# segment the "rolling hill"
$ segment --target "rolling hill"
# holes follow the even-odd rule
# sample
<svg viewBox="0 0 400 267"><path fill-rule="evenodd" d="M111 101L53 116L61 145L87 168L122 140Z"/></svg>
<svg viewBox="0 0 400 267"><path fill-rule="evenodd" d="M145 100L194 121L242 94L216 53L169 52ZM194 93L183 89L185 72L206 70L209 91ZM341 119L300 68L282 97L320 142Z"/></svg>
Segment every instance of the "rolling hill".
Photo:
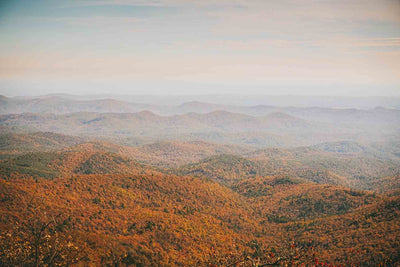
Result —
<svg viewBox="0 0 400 267"><path fill-rule="evenodd" d="M78 137L64 135L60 134L56 134L51 132L37 132L33 133L18 134L11 133L0 135L0 154L2 158L9 157L14 155L23 154L29 152L41 152L55 150L60 150L64 148L82 143L86 141L85 139Z"/></svg>
<svg viewBox="0 0 400 267"><path fill-rule="evenodd" d="M27 153L0 161L0 246L6 254L0 252L0 260L17 266L22 258L21 246L25 253L34 253L32 242L25 245L19 241L29 237L29 229L52 218L56 228L51 228L45 235L38 237L49 245L61 240L65 246L58 246L59 252L67 258L77 254L81 263L93 263L99 265L114 264L118 262L142 266L202 266L233 255L255 255L259 243L268 247L268 251L278 255L284 252L285 243L280 237L286 236L301 248L312 238L319 261L335 264L343 264L360 256L360 262L399 262L395 252L398 248L396 241L398 230L398 198L345 188L341 186L324 184L327 178L337 179L341 178L327 172L301 169L297 172L283 169L281 174L266 175L276 163L248 159L236 155L218 154L173 170L158 170L123 156L123 149L135 149L102 142L77 144L57 151ZM148 153L149 160L159 161L157 151L163 151L172 159L197 147L201 153L186 154L190 158L200 157L202 153L217 153L217 149L239 149L238 147L222 146L200 142L190 143L161 143L140 147L142 153ZM275 155L283 161L295 154L315 154L316 148L301 148L294 151L279 149L256 151L257 155ZM43 253L55 249L44 245ZM350 253L350 249L356 250L358 254ZM316 179L319 183L314 183L311 178ZM17 247L9 246L10 242ZM56 231L57 239L53 235Z"/></svg>
<svg viewBox="0 0 400 267"><path fill-rule="evenodd" d="M349 183L346 179L328 171L309 168L296 164L287 165L280 161L272 160L268 161L264 160L252 160L236 155L224 154L226 155L218 155L206 158L196 163L189 164L170 170L173 173L181 175L188 175L200 177L206 177L224 185L231 186L238 182L240 182L255 177L275 175L286 175L305 181L325 184L342 185L346 185Z"/></svg>
<svg viewBox="0 0 400 267"><path fill-rule="evenodd" d="M292 237L303 242L307 242L312 237L315 241L315 245L326 248L320 255L322 259L326 259L331 262L341 262L348 265L373 266L397 266L400 259L398 252L398 237L399 231L398 227L400 198L398 197L392 197L364 207L357 209L352 212L342 215L338 215L319 219L290 223L284 226Z"/></svg>
<svg viewBox="0 0 400 267"><path fill-rule="evenodd" d="M1 178L13 177L20 175L24 175L24 177L43 178L53 179L61 176L77 174L91 174L95 173L99 174L122 173L134 173L139 170L144 173L153 169L149 166L143 166L135 161L120 156L120 155L104 151L95 150L91 144L79 145L79 149L74 149L69 151L55 152L35 152L22 155L1 161L0 162Z"/></svg>
<svg viewBox="0 0 400 267"><path fill-rule="evenodd" d="M176 141L164 141L133 148L124 147L120 149L120 153L131 158L144 163L156 166L165 167L174 167L198 161L211 155L226 154L226 153L237 154L243 154L252 150L251 149L243 146L214 144L209 142L199 141L180 142Z"/></svg>
<svg viewBox="0 0 400 267"><path fill-rule="evenodd" d="M353 187L359 189L368 189L368 184L372 181L387 176L395 175L399 172L400 160L395 154L380 151L352 142L335 142L333 143L325 143L310 147L302 147L290 149L263 149L248 153L245 158L255 159L259 161L274 162L276 166L275 169L291 170L298 171L302 169L309 169L319 171L326 171L339 177L343 177L338 180L339 184Z"/></svg>
<svg viewBox="0 0 400 267"><path fill-rule="evenodd" d="M105 261L112 261L112 257L107 258L108 250L127 261L125 256L129 254L135 264L164 266L179 265L196 265L200 262L205 262L214 250L225 254L238 246L244 249L251 238L244 233L257 231L258 225L250 219L248 209L241 201L238 195L219 185L211 182L189 177L180 177L172 175L164 175L158 172L148 170L144 172L134 166L129 166L129 172L125 173L118 158L111 161L109 154L106 161L102 161L104 154L96 153L76 164L72 164L67 170L75 170L71 173L64 171L54 179L45 179L37 177L36 182L16 169L14 174L8 178L0 180L0 198L3 204L0 209L1 216L0 230L15 233L11 223L17 218L30 218L23 207L33 204L25 201L34 198L48 214L56 215L61 213L74 224L68 235L81 237L87 243L83 244L78 240L71 241L85 247L86 259L93 263L100 264ZM64 154L60 159L65 167L70 155ZM31 166L36 165L32 161Z"/></svg>

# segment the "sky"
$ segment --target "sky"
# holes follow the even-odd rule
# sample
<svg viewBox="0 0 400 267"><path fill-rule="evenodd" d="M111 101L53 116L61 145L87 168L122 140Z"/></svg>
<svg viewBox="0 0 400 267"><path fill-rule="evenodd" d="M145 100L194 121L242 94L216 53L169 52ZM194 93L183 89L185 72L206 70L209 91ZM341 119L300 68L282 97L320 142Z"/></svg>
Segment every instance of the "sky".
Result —
<svg viewBox="0 0 400 267"><path fill-rule="evenodd" d="M130 0L1 0L0 5L0 94L9 96L20 95L38 95L59 93L88 94L247 94L286 95L400 96L400 0Z"/></svg>

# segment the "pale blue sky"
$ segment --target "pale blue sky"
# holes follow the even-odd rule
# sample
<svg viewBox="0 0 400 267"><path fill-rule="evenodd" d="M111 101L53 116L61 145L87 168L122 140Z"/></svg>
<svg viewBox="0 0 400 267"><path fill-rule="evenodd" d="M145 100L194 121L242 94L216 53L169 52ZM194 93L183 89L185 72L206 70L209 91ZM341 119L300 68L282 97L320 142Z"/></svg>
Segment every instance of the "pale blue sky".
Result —
<svg viewBox="0 0 400 267"><path fill-rule="evenodd" d="M69 93L169 94L232 93L322 95L400 95L400 1L396 0L245 0L157 0L151 1L129 0L5 0L0 2L0 94L10 95L60 93Z"/></svg>

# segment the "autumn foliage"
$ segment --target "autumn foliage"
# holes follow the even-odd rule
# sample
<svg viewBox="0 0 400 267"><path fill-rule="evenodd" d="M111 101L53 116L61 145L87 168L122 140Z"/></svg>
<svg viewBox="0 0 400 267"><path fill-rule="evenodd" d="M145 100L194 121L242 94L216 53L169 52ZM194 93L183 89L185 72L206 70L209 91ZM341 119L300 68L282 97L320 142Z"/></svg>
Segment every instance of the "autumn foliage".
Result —
<svg viewBox="0 0 400 267"><path fill-rule="evenodd" d="M127 157L128 148L123 154L118 147L105 143L85 143L55 151L30 152L8 157L0 162L0 266L289 266L396 266L400 261L399 252L399 237L400 198L394 189L390 195L353 189L328 181L342 178L327 171L291 169L267 173L272 162L253 160L231 155L215 155L191 164L172 169L162 169L162 165L149 166Z"/></svg>

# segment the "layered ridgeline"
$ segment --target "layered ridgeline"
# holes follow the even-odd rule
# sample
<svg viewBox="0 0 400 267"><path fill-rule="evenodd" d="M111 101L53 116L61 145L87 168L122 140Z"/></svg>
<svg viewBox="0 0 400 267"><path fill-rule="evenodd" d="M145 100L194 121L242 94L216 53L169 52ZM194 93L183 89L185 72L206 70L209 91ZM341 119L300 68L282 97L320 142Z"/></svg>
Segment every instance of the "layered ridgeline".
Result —
<svg viewBox="0 0 400 267"><path fill-rule="evenodd" d="M284 175L322 184L342 185L356 189L374 189L380 186L380 181L390 181L390 177L398 175L400 171L399 147L396 142L360 143L347 141L324 143L308 147L300 147L287 149L275 148L256 149L251 146L242 146L212 143L201 141L166 141L134 147L118 145L108 142L93 140L86 140L82 138L51 133L38 133L10 134L0 135L1 154L6 158L12 158L18 155L25 156L29 152L55 152L60 149L72 155L76 152L83 151L96 151L109 152L120 155L125 158L139 162L173 174L194 176L212 179L224 185L231 185L235 182L245 179L263 176ZM75 143L75 146L67 146Z"/></svg>
<svg viewBox="0 0 400 267"><path fill-rule="evenodd" d="M193 266L222 265L235 259L247 264L258 257L265 263L286 264L290 261L311 265L317 261L335 264L394 265L399 263L399 206L398 187L399 161L396 146L381 142L377 143L336 142L289 149L257 149L251 146L223 145L201 141L193 142L161 142L135 147L122 146L113 143L51 133L9 133L2 136L2 153L7 156L0 163L1 234L0 239L2 265L13 266L24 263L46 262L80 264L90 262L98 265L119 264L142 266ZM45 229L35 238L30 234L41 227ZM359 191L362 187L372 191Z"/></svg>
<svg viewBox="0 0 400 267"><path fill-rule="evenodd" d="M56 113L60 114L78 112L123 113L132 113L147 110L162 115L184 114L192 112L197 113L207 113L219 110L246 114L251 115L264 115L281 110L289 110L293 111L300 110L328 110L332 108L347 109L372 109L376 107L382 107L390 109L400 109L400 98L392 97L344 97L288 96L274 96L216 95L176 96L159 96L151 95L121 96L117 95L103 96L52 95L32 97L8 97L0 95L0 113L6 114L17 113Z"/></svg>
<svg viewBox="0 0 400 267"><path fill-rule="evenodd" d="M173 172L183 175L205 176L218 182L225 185L231 185L236 182L245 179L261 176L284 175L322 184L330 184L346 186L357 189L373 189L379 187L379 181L383 181L381 185L383 186L386 177L392 177L400 172L400 157L391 151L386 151L375 149L376 144L366 145L361 145L351 142L335 142L333 143L324 143L319 145L308 147L302 147L290 149L282 149L272 148L257 150L239 155L231 155L227 154L211 156L200 161L184 165L174 169ZM328 149L331 147L336 148L341 147L341 151ZM358 150L353 150L355 146Z"/></svg>
<svg viewBox="0 0 400 267"><path fill-rule="evenodd" d="M252 145L256 147L291 147L311 145L327 142L343 141L382 142L392 141L398 143L400 130L400 111L387 109L357 110L284 108L258 116L224 111L215 111L208 113L188 113L180 115L161 116L149 111L143 111L135 113L105 113L83 112L63 114L37 113L9 114L0 116L0 129L4 132L19 132L23 133L40 131L100 138L127 145L137 145L169 140L192 141L200 140L224 144Z"/></svg>
<svg viewBox="0 0 400 267"><path fill-rule="evenodd" d="M194 141L201 140L219 143L232 144L252 145L256 147L292 147L337 141L364 141L368 142L393 141L398 142L400 129L400 110L385 108L356 109L348 108L288 107L259 105L255 106L244 106L226 105L192 102L176 105L137 104L128 102L123 102L113 99L91 100L78 100L70 98L53 97L38 98L1 98L0 113L5 114L0 117L0 127L1 131L18 132L50 131L70 135L105 138L120 144L137 145L169 140Z"/></svg>
<svg viewBox="0 0 400 267"><path fill-rule="evenodd" d="M31 113L8 115L4 115L0 117L1 125L6 126L24 126L28 128L43 131L50 131L62 133L90 135L99 136L99 135L128 134L150 136L155 136L163 132L168 135L179 134L220 132L237 132L275 130L303 129L311 126L302 119L297 118L281 113L275 113L261 117L257 117L236 113L232 113L224 111L217 111L205 114L189 113L183 115L167 116L160 116L148 111L144 111L136 113L75 113L63 115Z"/></svg>

